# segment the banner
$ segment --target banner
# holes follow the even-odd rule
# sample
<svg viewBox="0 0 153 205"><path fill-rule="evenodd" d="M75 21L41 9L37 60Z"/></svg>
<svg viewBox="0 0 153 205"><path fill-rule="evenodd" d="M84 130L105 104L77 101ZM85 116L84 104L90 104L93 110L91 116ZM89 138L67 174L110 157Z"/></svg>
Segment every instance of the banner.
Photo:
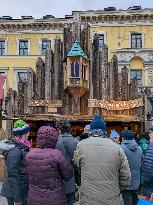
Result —
<svg viewBox="0 0 153 205"><path fill-rule="evenodd" d="M32 100L29 102L29 106L37 107L38 106L42 107L42 106L46 107L50 107L54 108L58 107L62 107L62 101L60 100Z"/></svg>
<svg viewBox="0 0 153 205"><path fill-rule="evenodd" d="M94 99L88 99L88 107L93 107L91 108L98 107L99 107L103 109L110 110L126 110L138 107L142 107L143 105L143 99L141 98L138 99L126 101L109 101L111 102L107 101Z"/></svg>
<svg viewBox="0 0 153 205"><path fill-rule="evenodd" d="M1 76L0 74L0 99L2 100L4 96L4 90L3 86L6 78L5 76Z"/></svg>

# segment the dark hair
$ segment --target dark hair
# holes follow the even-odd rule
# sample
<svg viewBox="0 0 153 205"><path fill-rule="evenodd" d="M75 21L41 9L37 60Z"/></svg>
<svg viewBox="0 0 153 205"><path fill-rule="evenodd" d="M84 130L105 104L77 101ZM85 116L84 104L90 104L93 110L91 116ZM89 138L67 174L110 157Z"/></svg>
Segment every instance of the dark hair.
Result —
<svg viewBox="0 0 153 205"><path fill-rule="evenodd" d="M71 125L69 121L67 120L60 120L56 122L55 125L57 129L58 129L63 133L70 133L71 131Z"/></svg>

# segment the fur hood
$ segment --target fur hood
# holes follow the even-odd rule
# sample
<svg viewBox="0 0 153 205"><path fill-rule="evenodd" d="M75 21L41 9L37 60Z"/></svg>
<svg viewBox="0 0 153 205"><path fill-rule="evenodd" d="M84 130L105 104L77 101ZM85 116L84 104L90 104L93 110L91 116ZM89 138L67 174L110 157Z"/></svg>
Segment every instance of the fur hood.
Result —
<svg viewBox="0 0 153 205"><path fill-rule="evenodd" d="M1 154L6 151L8 151L14 148L15 146L16 145L12 142L8 140L3 140L1 141L0 142L0 154Z"/></svg>

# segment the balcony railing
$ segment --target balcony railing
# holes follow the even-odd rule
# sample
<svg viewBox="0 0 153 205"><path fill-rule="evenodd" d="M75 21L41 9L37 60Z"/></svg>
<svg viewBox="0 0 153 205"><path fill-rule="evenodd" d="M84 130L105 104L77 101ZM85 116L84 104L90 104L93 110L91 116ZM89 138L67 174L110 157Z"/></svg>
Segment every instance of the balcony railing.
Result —
<svg viewBox="0 0 153 205"><path fill-rule="evenodd" d="M89 84L88 80L83 79L79 78L71 78L67 81L66 82L65 88L66 87L72 87L74 88L77 87L75 88L80 87L88 89L89 88Z"/></svg>

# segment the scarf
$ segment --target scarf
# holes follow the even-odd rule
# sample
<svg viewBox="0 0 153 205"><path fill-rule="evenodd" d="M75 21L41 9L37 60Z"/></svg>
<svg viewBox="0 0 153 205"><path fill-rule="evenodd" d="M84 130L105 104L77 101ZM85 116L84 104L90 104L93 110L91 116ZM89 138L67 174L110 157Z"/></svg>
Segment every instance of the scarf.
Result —
<svg viewBox="0 0 153 205"><path fill-rule="evenodd" d="M15 137L15 141L22 145L26 148L31 148L31 143L26 139L21 139L23 138L20 139L19 137Z"/></svg>

